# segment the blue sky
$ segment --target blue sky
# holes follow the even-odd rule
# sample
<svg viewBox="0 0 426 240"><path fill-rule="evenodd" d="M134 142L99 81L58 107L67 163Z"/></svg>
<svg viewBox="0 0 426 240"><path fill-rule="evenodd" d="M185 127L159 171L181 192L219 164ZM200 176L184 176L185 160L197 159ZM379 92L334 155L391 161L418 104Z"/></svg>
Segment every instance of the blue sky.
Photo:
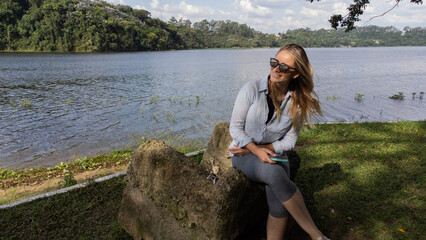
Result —
<svg viewBox="0 0 426 240"><path fill-rule="evenodd" d="M147 10L151 13L151 17L167 21L173 16L177 19L188 19L193 23L200 21L204 19L211 20L229 20L244 23L257 30L266 33L274 33L285 32L289 29L304 28L308 27L312 29L330 28L328 21L329 17L333 14L339 14L346 15L346 9L353 0L324 0L311 2L304 0L194 0L179 0L175 1L171 0L105 0L111 3L128 5L134 8ZM356 24L359 26L371 25L384 26L394 26L401 30L406 26L415 27L426 27L426 4L418 5L412 3L408 0L403 0L395 9L383 16L367 21L371 18L382 14L391 8L395 5L395 0L373 0L371 4L366 8L364 15L361 16L362 21Z"/></svg>

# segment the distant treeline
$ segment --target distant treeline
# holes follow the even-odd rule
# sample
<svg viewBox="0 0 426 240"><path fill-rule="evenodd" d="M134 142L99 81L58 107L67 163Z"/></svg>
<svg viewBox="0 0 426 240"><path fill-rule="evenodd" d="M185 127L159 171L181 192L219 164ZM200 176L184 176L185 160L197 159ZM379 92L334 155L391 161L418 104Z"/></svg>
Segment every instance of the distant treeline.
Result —
<svg viewBox="0 0 426 240"><path fill-rule="evenodd" d="M151 18L149 11L136 9L123 5L115 5L99 0L0 0L0 50L82 52L135 51L177 49L228 48L278 47L290 42L297 43L305 47L335 47L350 46L354 47L375 46L426 46L426 28L415 28L405 27L402 32L394 27L382 27L372 26L360 27L350 32L346 32L342 29L334 30L319 30L303 29L289 30L285 33L275 34L267 34L257 31L246 25L231 21L210 21L204 20L193 24L188 20L178 20L172 17L168 23L156 18Z"/></svg>

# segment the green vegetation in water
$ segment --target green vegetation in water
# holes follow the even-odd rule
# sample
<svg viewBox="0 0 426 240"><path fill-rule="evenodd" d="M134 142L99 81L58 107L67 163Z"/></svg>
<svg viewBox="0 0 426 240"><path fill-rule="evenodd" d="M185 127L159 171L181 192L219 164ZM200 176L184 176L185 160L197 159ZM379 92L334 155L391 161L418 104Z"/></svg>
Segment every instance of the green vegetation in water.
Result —
<svg viewBox="0 0 426 240"><path fill-rule="evenodd" d="M363 99L364 95L365 94L357 93L356 92L354 99L359 102Z"/></svg>
<svg viewBox="0 0 426 240"><path fill-rule="evenodd" d="M150 103L153 104L157 104L159 97L160 96L156 95L155 96L150 98Z"/></svg>
<svg viewBox="0 0 426 240"><path fill-rule="evenodd" d="M159 113L155 112L153 115L153 118L157 121L158 121L158 117Z"/></svg>
<svg viewBox="0 0 426 240"><path fill-rule="evenodd" d="M339 97L332 95L334 96L326 96L327 101L329 99L335 100L337 99L341 99L343 98Z"/></svg>
<svg viewBox="0 0 426 240"><path fill-rule="evenodd" d="M170 121L174 122L175 120L175 115L170 114L170 113L168 110L166 114L167 116L167 120Z"/></svg>
<svg viewBox="0 0 426 240"><path fill-rule="evenodd" d="M403 100L405 97L403 93L404 92L398 92L398 94L395 94L389 97L391 99L399 100Z"/></svg>

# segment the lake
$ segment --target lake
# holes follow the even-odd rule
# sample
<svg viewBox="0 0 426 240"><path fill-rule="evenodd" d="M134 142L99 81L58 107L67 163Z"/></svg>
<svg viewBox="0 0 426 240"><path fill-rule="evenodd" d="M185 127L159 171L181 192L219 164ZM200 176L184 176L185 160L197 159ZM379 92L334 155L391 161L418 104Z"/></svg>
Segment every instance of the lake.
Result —
<svg viewBox="0 0 426 240"><path fill-rule="evenodd" d="M215 124L221 121L229 121L236 94L243 84L252 79L266 77L269 71L269 58L274 56L278 49L216 49L155 52L83 54L27 53L0 53L0 166L6 168L45 167L72 160L80 157L109 152L113 150L134 146L141 137L182 137L187 140L199 140L206 145ZM426 47L387 47L383 48L318 48L306 49L315 73L315 88L325 115L314 119L315 122L344 122L426 120L425 98L421 97L421 92L426 92ZM405 95L404 100L395 100L388 97L401 92Z"/></svg>

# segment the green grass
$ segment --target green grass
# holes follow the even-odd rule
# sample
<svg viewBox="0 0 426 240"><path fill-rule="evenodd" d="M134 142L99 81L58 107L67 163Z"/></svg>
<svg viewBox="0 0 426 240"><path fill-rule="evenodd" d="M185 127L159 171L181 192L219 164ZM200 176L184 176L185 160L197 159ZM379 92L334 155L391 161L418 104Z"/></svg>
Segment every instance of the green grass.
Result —
<svg viewBox="0 0 426 240"><path fill-rule="evenodd" d="M118 210L121 202L123 192L126 182L122 176L102 183L94 183L85 188L78 189L64 194L56 195L51 197L20 205L16 207L8 209L0 210L0 239L132 239L117 223Z"/></svg>
<svg viewBox="0 0 426 240"><path fill-rule="evenodd" d="M297 151L302 159L302 164L295 181L304 196L308 207L316 223L323 232L333 239L422 239L426 231L425 202L425 138L426 120L417 122L332 124L317 124L315 128L301 130ZM76 190L63 194L21 205L8 209L0 210L0 239L74 239L78 238L89 239L131 239L116 222L123 189L127 183L120 177L101 183L93 184L86 188ZM301 234L299 239L305 239L306 235Z"/></svg>
<svg viewBox="0 0 426 240"><path fill-rule="evenodd" d="M336 124L321 124L312 129L303 130L300 135L298 143L303 146L298 152L302 160L302 165L297 177L296 182L304 195L309 209L320 228L325 230L332 239L342 239L347 236L351 239L422 239L426 230L426 206L424 202L426 177L425 162L426 158L425 139L426 121L418 122Z"/></svg>

